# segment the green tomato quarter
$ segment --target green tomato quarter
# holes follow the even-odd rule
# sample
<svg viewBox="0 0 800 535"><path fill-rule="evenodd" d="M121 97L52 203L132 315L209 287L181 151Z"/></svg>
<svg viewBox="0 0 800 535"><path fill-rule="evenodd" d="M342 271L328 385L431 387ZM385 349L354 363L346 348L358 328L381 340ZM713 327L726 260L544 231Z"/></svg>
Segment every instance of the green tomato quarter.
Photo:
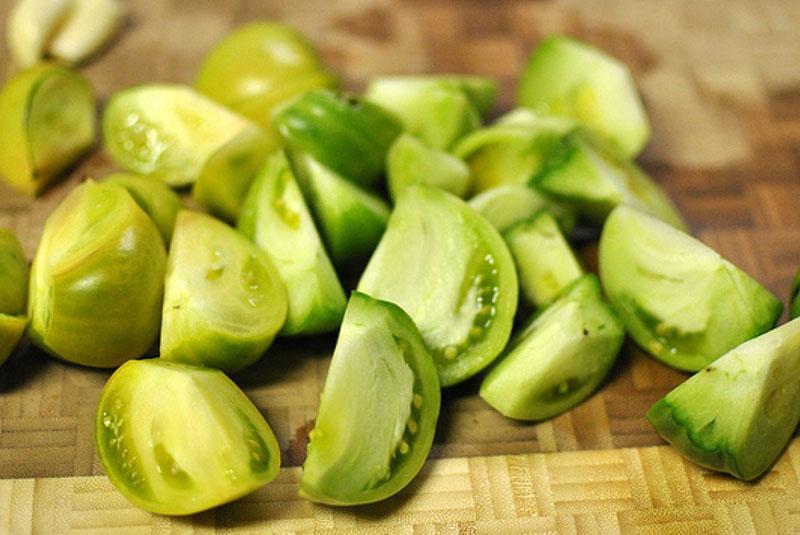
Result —
<svg viewBox="0 0 800 535"><path fill-rule="evenodd" d="M388 153L387 160L387 180L389 192L392 198L396 199L407 186L418 183L440 188L460 197L465 197L471 188L471 177L469 167L458 158L446 152L428 146L420 140L409 134L403 134L395 140Z"/></svg>
<svg viewBox="0 0 800 535"><path fill-rule="evenodd" d="M207 215L183 210L178 217L167 264L160 348L160 357L164 359L211 367L232 372L253 364L263 355L284 323L287 311L287 296L285 286L267 253L260 249L243 235L227 225Z"/></svg>
<svg viewBox="0 0 800 535"><path fill-rule="evenodd" d="M30 320L29 334L34 343L54 355L67 361L92 367L116 367L128 359L142 356L156 339L160 323L166 256L163 241L155 225L124 188L110 184L98 184L90 180L75 188L47 219L41 240L31 268L28 313Z"/></svg>
<svg viewBox="0 0 800 535"><path fill-rule="evenodd" d="M402 132L402 125L393 115L376 105L351 95L341 95L329 90L317 90L306 93L275 113L274 123L291 150L311 154L318 162L357 184L370 187L376 185L384 172L387 153L392 143Z"/></svg>
<svg viewBox="0 0 800 535"><path fill-rule="evenodd" d="M218 42L203 60L194 87L203 94L260 124L265 128L271 129L271 115L276 106L286 100L310 90L321 88L333 88L337 85L336 78L325 70L320 59L309 42L297 31L289 27L275 22L260 21L247 24L235 30Z"/></svg>
<svg viewBox="0 0 800 535"><path fill-rule="evenodd" d="M105 472L117 490L138 507L154 513L170 515L186 515L212 508L244 496L274 479L280 469L280 452L275 436L259 411L239 388L220 371L156 359L127 362L113 374L102 391L94 423L95 447Z"/></svg>
<svg viewBox="0 0 800 535"><path fill-rule="evenodd" d="M354 291L349 301L320 400L319 411L311 438L300 484L300 495L317 502L333 505L351 505L375 502L396 494L414 478L426 460L432 444L440 408L440 388L434 363L413 321L397 306Z"/></svg>
<svg viewBox="0 0 800 535"><path fill-rule="evenodd" d="M413 185L405 189L398 200L385 233L358 284L358 290L376 298L392 302L404 309L414 320L434 358L443 387L465 380L490 364L502 350L509 338L518 298L518 280L512 257L503 239L492 225L460 199L446 192L426 186Z"/></svg>

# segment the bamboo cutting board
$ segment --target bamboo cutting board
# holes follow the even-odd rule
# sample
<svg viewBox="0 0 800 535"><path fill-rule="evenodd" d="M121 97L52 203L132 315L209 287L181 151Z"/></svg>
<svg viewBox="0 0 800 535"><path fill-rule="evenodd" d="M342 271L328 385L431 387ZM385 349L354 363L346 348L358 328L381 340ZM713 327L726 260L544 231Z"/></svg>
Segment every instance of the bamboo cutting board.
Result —
<svg viewBox="0 0 800 535"><path fill-rule="evenodd" d="M266 416L279 438L285 467L277 481L239 502L187 519L158 518L131 507L109 484L93 451L91 425L97 397L110 372L67 365L26 347L0 369L0 533L96 532L143 533L281 532L498 533L522 532L781 532L800 529L800 440L796 439L772 471L755 484L746 484L689 465L662 442L642 416L652 403L686 377L626 346L609 380L600 392L567 414L536 425L507 421L477 397L476 380L447 391L432 457L420 476L399 496L374 506L345 509L321 507L296 498L296 485L335 336L277 343L260 363L235 378ZM191 82L201 58L214 42L241 22L271 17L296 26L312 39L349 89L360 90L369 78L384 73L462 72L493 76L500 84L498 112L512 108L515 86L527 52L544 35L560 31L590 41L625 61L633 70L653 123L653 140L641 159L642 165L670 192L699 237L785 300L792 275L800 264L800 4L795 0L607 0L588 2L441 0L276 0L269 2L237 0L127 0L131 17L114 45L83 69L102 100L123 87L148 81ZM110 161L99 148L42 198L32 201L0 186L0 225L14 228L32 258L46 216L78 181L114 170ZM0 27L0 72L4 80L13 71ZM12 0L0 0L0 16L4 21Z"/></svg>

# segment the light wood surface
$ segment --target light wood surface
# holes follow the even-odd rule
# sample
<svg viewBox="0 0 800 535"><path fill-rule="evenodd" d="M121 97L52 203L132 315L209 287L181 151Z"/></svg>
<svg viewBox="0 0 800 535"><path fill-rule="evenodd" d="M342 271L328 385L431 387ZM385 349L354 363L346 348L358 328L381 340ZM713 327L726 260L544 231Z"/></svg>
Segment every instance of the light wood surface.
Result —
<svg viewBox="0 0 800 535"><path fill-rule="evenodd" d="M782 458L774 473L751 486L686 465L664 444L642 416L650 405L687 376L662 366L628 344L604 389L577 408L551 421L524 425L503 418L476 396L476 380L446 391L440 424L427 474L399 499L364 509L335 511L295 499L294 487L335 337L319 337L276 344L259 364L235 378L263 412L279 437L285 469L278 483L237 504L186 521L156 518L130 508L104 479L91 442L91 416L108 372L68 366L26 346L0 370L0 479L0 532L107 531L117 525L121 532L204 532L267 527L276 531L345 529L420 532L635 531L760 531L766 533L798 525L798 445ZM257 18L275 18L299 27L318 47L349 90L360 90L369 78L386 73L461 72L493 76L501 83L497 114L512 107L515 87L527 53L542 36L558 31L582 38L621 58L632 68L652 120L654 135L640 162L674 198L699 237L786 300L791 277L800 265L800 8L798 0L620 0L580 1L282 0L263 2L239 0L126 0L131 14L121 36L82 71L89 77L101 101L125 86L151 81L191 82L201 58L213 43L238 24ZM0 226L10 226L21 236L29 258L33 255L46 216L78 181L114 170L109 158L99 148L45 195L34 202L0 185ZM6 78L13 70L0 26L0 76ZM12 0L0 0L0 18L4 21Z"/></svg>

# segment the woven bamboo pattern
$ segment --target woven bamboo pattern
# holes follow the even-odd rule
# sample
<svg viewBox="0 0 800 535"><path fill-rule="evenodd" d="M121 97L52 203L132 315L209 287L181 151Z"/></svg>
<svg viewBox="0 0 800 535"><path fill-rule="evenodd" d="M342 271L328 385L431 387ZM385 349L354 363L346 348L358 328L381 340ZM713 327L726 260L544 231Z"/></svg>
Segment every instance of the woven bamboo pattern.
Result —
<svg viewBox="0 0 800 535"><path fill-rule="evenodd" d="M260 528L276 532L494 533L725 532L800 532L799 445L795 441L770 474L755 484L743 484L689 465L666 446L642 416L652 403L688 376L659 364L628 343L607 382L599 392L572 411L540 424L521 424L502 417L477 397L478 379L447 390L432 457L422 476L398 497L374 506L345 510L318 507L296 497L296 485L335 336L277 342L262 361L235 379L263 412L278 436L285 467L278 481L238 503L189 519L165 519L135 510L109 486L93 450L91 425L96 402L109 372L68 365L25 346L0 370L0 532L192 533L247 532ZM213 43L239 24L253 19L274 18L296 26L318 46L327 64L341 75L344 87L358 92L371 77L389 73L473 73L495 77L501 85L496 115L513 107L515 87L528 51L544 36L558 31L586 40L622 59L632 69L652 121L653 138L639 162L674 198L697 236L785 300L800 257L800 4L795 0L603 0L594 1L460 0L272 0L125 0L131 16L114 44L82 69L102 102L118 89L149 81L191 83L201 58ZM0 185L0 225L14 228L32 259L46 217L77 182L115 170L100 147L35 202ZM0 77L5 80L13 71L0 24ZM5 20L12 1L0 1L0 20ZM596 251L590 245L580 251L591 265Z"/></svg>

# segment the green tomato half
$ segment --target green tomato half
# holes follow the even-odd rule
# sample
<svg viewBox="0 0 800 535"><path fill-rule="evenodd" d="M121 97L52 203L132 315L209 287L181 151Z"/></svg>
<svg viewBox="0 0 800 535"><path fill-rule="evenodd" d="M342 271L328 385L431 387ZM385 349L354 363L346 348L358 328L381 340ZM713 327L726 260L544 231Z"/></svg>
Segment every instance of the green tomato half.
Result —
<svg viewBox="0 0 800 535"><path fill-rule="evenodd" d="M311 438L300 484L300 495L317 502L333 505L351 505L375 502L392 496L408 484L420 470L432 445L440 407L440 388L433 360L411 318L395 305L355 292L350 298L321 397L319 411Z"/></svg>
<svg viewBox="0 0 800 535"><path fill-rule="evenodd" d="M70 362L95 367L115 367L129 359L143 355L154 342L159 330L166 261L166 253L162 238L155 225L124 188L110 184L98 184L90 180L75 188L47 219L41 240L31 270L28 312L31 321L29 333L34 343L52 354Z"/></svg>
<svg viewBox="0 0 800 535"><path fill-rule="evenodd" d="M491 224L460 199L444 191L426 186L412 185L405 189L398 200L383 237L361 278L357 289L374 297L395 303L405 310L414 320L434 358L442 385L447 386L463 381L489 365L502 350L509 338L518 299L518 280L512 257L500 234Z"/></svg>
<svg viewBox="0 0 800 535"><path fill-rule="evenodd" d="M136 506L154 513L172 515L187 515L221 505L249 493L274 479L281 468L279 446L271 429L259 411L239 388L220 371L156 359L127 362L113 374L103 389L97 409L94 426L95 447L106 474L117 489Z"/></svg>

